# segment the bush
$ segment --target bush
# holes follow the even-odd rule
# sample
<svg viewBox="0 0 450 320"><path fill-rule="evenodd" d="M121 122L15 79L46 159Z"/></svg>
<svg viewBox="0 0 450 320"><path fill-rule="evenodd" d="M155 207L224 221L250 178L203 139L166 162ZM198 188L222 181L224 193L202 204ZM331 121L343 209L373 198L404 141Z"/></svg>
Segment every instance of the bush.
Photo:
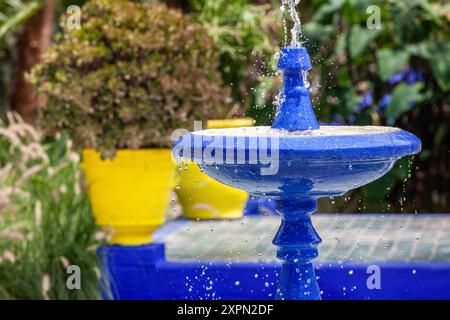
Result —
<svg viewBox="0 0 450 320"><path fill-rule="evenodd" d="M169 146L169 136L174 128L190 128L194 120L206 120L211 115L219 117L225 114L227 100L227 90L223 89L219 67L219 53L212 39L208 37L205 29L178 11L157 3L145 4L121 0L91 0L82 7L82 25L80 30L66 30L46 57L44 63L32 72L31 81L41 92L49 97L49 105L42 113L41 122L44 127L53 130L66 130L78 145L85 148L96 148L105 156L112 156L117 148L133 149ZM62 25L64 29L66 17L62 17Z"/></svg>

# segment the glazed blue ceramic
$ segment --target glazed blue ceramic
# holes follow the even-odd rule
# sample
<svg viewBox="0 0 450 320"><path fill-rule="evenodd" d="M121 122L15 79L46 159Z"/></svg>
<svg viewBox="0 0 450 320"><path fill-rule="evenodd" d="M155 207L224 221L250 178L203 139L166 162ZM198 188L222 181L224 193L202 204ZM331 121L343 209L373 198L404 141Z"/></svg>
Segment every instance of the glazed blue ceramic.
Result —
<svg viewBox="0 0 450 320"><path fill-rule="evenodd" d="M245 190L253 196L274 199L277 212L282 216L282 222L279 230L273 241L278 248L277 256L283 261L277 294L277 299L320 299L320 292L311 261L318 256L317 246L322 242L311 222L311 215L316 211L317 198L336 196L376 180L391 170L397 160L407 155L418 153L421 148L421 141L412 134L396 128L376 127L320 127L314 114L304 76L311 67L310 58L305 48L283 48L278 66L283 72L284 86L280 96L280 106L271 128L265 127L213 130L192 132L182 137L174 144L173 151L175 157L193 160L211 177L225 184Z"/></svg>

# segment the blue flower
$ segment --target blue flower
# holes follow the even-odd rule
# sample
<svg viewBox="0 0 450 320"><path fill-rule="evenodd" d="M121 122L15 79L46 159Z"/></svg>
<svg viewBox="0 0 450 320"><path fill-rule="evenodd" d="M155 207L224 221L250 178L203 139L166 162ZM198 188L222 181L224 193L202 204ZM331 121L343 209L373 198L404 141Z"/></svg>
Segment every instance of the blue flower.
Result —
<svg viewBox="0 0 450 320"><path fill-rule="evenodd" d="M356 120L356 117L353 115L351 115L348 119L348 120L350 124L354 124Z"/></svg>
<svg viewBox="0 0 450 320"><path fill-rule="evenodd" d="M419 71L418 72L411 70L412 71L408 71L405 78L406 83L409 85L413 84L417 82L424 82L424 78L423 74Z"/></svg>
<svg viewBox="0 0 450 320"><path fill-rule="evenodd" d="M388 82L390 85L394 85L404 80L406 73L405 71L400 71L391 76L388 80Z"/></svg>
<svg viewBox="0 0 450 320"><path fill-rule="evenodd" d="M360 98L359 104L358 102L355 112L360 112L372 105L374 101L373 95L371 91L366 91Z"/></svg>
<svg viewBox="0 0 450 320"><path fill-rule="evenodd" d="M392 95L390 94L385 94L379 102L379 106L378 110L381 111L382 111L386 110L389 105L390 104L392 99Z"/></svg>
<svg viewBox="0 0 450 320"><path fill-rule="evenodd" d="M344 125L344 120L342 116L338 114L337 113L334 117L333 122L330 123L330 125Z"/></svg>
<svg viewBox="0 0 450 320"><path fill-rule="evenodd" d="M405 69L407 70L403 70L394 74L387 80L390 85L394 85L400 82L404 81L408 84L412 84L418 82L424 82L424 76L420 71L416 71L409 68L409 67Z"/></svg>

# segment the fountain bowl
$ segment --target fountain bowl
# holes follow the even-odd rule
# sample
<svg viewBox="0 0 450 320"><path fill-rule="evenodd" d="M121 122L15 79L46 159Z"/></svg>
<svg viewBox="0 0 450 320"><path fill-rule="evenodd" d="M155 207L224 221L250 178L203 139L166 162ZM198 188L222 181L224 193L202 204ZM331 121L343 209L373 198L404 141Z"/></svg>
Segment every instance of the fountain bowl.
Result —
<svg viewBox="0 0 450 320"><path fill-rule="evenodd" d="M207 175L227 185L247 191L253 196L278 197L285 195L316 198L341 195L348 191L369 183L379 178L391 170L397 160L407 155L419 152L421 148L421 142L416 136L400 129L388 127L323 126L318 130L294 133L263 127L234 129L208 130L190 133L182 137L174 146L175 157L189 159L197 163Z"/></svg>

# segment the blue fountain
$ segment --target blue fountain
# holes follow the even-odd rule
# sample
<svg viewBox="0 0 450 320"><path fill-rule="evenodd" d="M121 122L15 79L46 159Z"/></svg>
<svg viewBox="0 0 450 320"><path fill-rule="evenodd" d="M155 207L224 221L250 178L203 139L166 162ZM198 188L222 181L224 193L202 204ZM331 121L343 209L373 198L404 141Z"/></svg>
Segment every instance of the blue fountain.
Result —
<svg viewBox="0 0 450 320"><path fill-rule="evenodd" d="M304 75L312 66L306 49L302 47L282 48L278 66L283 73L284 87L280 95L280 106L273 123L272 127L260 127L196 131L183 136L174 144L173 152L176 158L191 160L199 164L206 174L225 184L245 190L253 196L275 199L276 209L282 217L282 223L272 243L278 247L277 257L283 261L277 294L277 299L299 300L316 300L321 298L312 262L318 255L318 245L322 242L311 221L311 215L316 211L317 198L337 196L376 180L388 172L400 158L420 152L422 142L414 135L397 128L365 126L319 126L314 113Z"/></svg>

